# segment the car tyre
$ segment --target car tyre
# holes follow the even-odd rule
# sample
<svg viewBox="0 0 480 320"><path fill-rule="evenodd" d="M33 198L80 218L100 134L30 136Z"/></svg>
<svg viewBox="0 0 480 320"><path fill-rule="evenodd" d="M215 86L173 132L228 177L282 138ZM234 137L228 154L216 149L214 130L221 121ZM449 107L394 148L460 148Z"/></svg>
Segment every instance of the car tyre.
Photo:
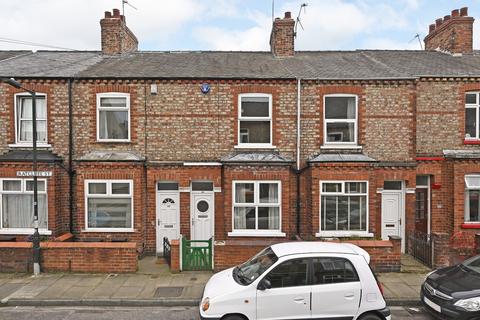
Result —
<svg viewBox="0 0 480 320"><path fill-rule="evenodd" d="M380 316L374 313L367 313L363 315L358 319L361 320L382 320L384 319Z"/></svg>

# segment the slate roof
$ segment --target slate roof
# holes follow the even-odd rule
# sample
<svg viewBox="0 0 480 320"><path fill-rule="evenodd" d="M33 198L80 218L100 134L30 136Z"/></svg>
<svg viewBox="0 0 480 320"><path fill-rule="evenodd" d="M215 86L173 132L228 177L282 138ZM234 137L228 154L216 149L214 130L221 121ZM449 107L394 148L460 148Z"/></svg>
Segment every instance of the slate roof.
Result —
<svg viewBox="0 0 480 320"><path fill-rule="evenodd" d="M33 159L33 152L30 150L13 150L1 155L0 156L0 162L31 162ZM62 158L55 154L50 151L42 150L37 150L37 158L38 162L61 162Z"/></svg>
<svg viewBox="0 0 480 320"><path fill-rule="evenodd" d="M288 164L293 163L293 160L288 159L275 152L247 152L241 153L235 153L227 156L221 159L222 162L227 163L270 163Z"/></svg>
<svg viewBox="0 0 480 320"><path fill-rule="evenodd" d="M312 163L323 162L376 162L378 161L374 159L367 156L366 155L357 153L358 154L348 154L333 153L329 154L321 154L308 161Z"/></svg>
<svg viewBox="0 0 480 320"><path fill-rule="evenodd" d="M95 151L84 155L76 161L110 161L108 162L115 161L145 161L144 157L141 156L133 152L122 152L102 151Z"/></svg>
<svg viewBox="0 0 480 320"><path fill-rule="evenodd" d="M2 61L1 57L10 53L0 50L0 77L35 78L65 78L69 77L86 78L158 78L245 79L259 78L268 79L292 79L296 78L309 79L409 79L424 76L480 76L480 52L458 56L436 51L381 50L357 50L355 51L297 51L294 57L276 58L269 52L225 52L206 51L154 52L142 51L121 55L109 56L97 51L41 51L20 55Z"/></svg>
<svg viewBox="0 0 480 320"><path fill-rule="evenodd" d="M24 54L27 54L31 52L29 51L21 51L14 50L10 51L0 51L0 61L3 60L7 59Z"/></svg>

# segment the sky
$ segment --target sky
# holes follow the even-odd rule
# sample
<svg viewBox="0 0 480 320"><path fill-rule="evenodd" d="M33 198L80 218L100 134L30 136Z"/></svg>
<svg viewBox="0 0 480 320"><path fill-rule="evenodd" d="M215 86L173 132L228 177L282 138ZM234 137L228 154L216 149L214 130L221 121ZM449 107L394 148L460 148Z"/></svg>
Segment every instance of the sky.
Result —
<svg viewBox="0 0 480 320"><path fill-rule="evenodd" d="M274 17L283 17L284 11L291 11L294 18L298 16L302 2L308 6L301 12L300 17L303 28L298 27L295 50L344 50L367 49L420 49L420 45L415 35L419 35L422 42L428 30L428 26L438 18L450 14L451 10L469 6L469 15L480 19L480 0L253 0L128 0L137 10L125 5L125 13L127 24L139 40L139 49L168 51L185 50L269 51L269 39L272 23L272 1L274 1ZM11 39L76 50L100 50L100 20L106 11L121 7L123 0L0 0L0 50L48 50L48 47L32 46L11 43ZM474 48L480 49L480 21L474 24Z"/></svg>

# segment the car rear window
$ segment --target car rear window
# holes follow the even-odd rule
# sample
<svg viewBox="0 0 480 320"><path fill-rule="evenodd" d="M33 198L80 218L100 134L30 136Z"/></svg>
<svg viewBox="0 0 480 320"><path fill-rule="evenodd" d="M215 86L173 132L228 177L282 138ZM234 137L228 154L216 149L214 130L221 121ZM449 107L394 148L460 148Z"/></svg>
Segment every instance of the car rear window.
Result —
<svg viewBox="0 0 480 320"><path fill-rule="evenodd" d="M350 261L346 259L342 258L332 257L324 257L320 258L313 258L313 285L322 284L342 283L349 282L355 282L359 280L357 273L354 267Z"/></svg>

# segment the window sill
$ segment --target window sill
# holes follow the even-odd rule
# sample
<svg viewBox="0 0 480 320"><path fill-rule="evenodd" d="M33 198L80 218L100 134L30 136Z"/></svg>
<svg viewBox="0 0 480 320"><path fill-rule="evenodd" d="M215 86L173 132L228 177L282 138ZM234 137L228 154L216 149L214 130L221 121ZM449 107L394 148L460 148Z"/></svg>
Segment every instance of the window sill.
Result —
<svg viewBox="0 0 480 320"><path fill-rule="evenodd" d="M228 236L235 237L284 237L287 235L283 232L279 231L234 231L228 233Z"/></svg>
<svg viewBox="0 0 480 320"><path fill-rule="evenodd" d="M28 143L22 144L17 143L15 144L9 144L8 147L13 148L33 148L33 145L31 144L26 144ZM38 143L37 146L37 148L51 148L51 144Z"/></svg>
<svg viewBox="0 0 480 320"><path fill-rule="evenodd" d="M355 145L343 145L335 144L329 145L331 144L327 144L319 147L321 148L319 149L353 149L360 150L364 147L361 146Z"/></svg>
<svg viewBox="0 0 480 320"><path fill-rule="evenodd" d="M131 143L131 140L119 140L113 139L111 140L98 140L95 142L100 143L122 143L126 144Z"/></svg>
<svg viewBox="0 0 480 320"><path fill-rule="evenodd" d="M480 229L480 222L466 222L461 225L462 230L463 229Z"/></svg>
<svg viewBox="0 0 480 320"><path fill-rule="evenodd" d="M12 228L6 229L8 228L4 229L0 229L0 234L3 235L33 235L35 229L31 228ZM42 235L51 235L53 231L44 229L39 229L39 234Z"/></svg>
<svg viewBox="0 0 480 320"><path fill-rule="evenodd" d="M335 238L346 237L356 237L369 238L373 238L375 234L371 233L363 232L357 232L333 231L329 231L327 232L319 232L314 235L317 237L331 237Z"/></svg>
<svg viewBox="0 0 480 320"><path fill-rule="evenodd" d="M464 140L464 144L467 145L480 145L480 140Z"/></svg>
<svg viewBox="0 0 480 320"><path fill-rule="evenodd" d="M240 144L233 147L236 149L277 149L277 147L269 144Z"/></svg>
<svg viewBox="0 0 480 320"><path fill-rule="evenodd" d="M84 229L80 231L83 233L134 233L135 231L134 229L128 228L92 228L88 229Z"/></svg>

